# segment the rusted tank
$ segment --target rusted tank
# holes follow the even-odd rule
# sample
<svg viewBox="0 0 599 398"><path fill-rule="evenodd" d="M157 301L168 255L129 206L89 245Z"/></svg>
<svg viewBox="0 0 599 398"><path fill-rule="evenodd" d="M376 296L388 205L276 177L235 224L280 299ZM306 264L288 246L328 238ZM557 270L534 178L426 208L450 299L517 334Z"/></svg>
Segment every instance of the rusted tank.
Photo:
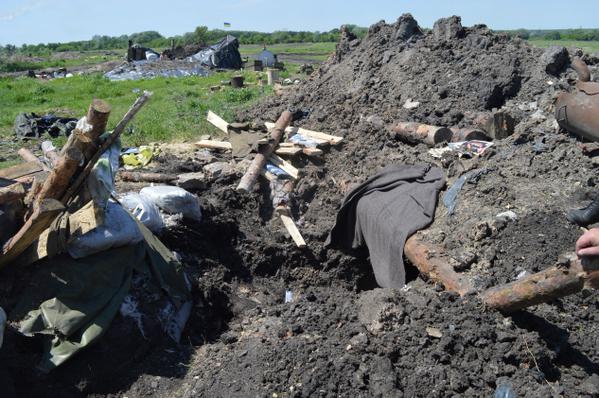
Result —
<svg viewBox="0 0 599 398"><path fill-rule="evenodd" d="M559 95L556 101L555 116L560 126L569 132L587 140L595 141L599 141L599 83L593 82L583 82L579 81L576 85L576 90L571 93L565 92Z"/></svg>

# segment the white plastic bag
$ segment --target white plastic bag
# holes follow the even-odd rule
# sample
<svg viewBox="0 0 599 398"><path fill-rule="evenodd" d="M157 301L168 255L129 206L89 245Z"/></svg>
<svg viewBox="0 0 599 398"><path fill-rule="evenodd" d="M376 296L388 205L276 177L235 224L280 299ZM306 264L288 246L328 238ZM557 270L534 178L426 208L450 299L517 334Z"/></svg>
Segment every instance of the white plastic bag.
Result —
<svg viewBox="0 0 599 398"><path fill-rule="evenodd" d="M184 189L179 187L169 186L157 186L145 187L140 191L140 195L148 199L161 209L167 213L174 214L181 213L185 217L200 221L201 219L201 211L197 197Z"/></svg>
<svg viewBox="0 0 599 398"><path fill-rule="evenodd" d="M120 199L121 204L128 210L144 225L154 233L159 233L164 227L164 222L157 206L149 199L139 194L131 192L124 195Z"/></svg>
<svg viewBox="0 0 599 398"><path fill-rule="evenodd" d="M143 236L136 222L119 204L109 201L106 208L104 216L104 223L96 228L82 235L72 238L67 245L67 252L74 258L81 258L113 248L120 247L137 243L143 240Z"/></svg>

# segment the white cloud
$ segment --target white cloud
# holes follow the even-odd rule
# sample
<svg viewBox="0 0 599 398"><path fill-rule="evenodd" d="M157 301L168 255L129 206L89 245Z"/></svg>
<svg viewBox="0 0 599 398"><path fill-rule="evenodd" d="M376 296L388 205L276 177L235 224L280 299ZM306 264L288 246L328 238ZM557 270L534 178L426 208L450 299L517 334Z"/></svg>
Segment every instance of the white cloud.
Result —
<svg viewBox="0 0 599 398"><path fill-rule="evenodd" d="M12 11L0 14L0 21L11 21L40 7L46 4L49 0L37 0L35 1L31 1Z"/></svg>

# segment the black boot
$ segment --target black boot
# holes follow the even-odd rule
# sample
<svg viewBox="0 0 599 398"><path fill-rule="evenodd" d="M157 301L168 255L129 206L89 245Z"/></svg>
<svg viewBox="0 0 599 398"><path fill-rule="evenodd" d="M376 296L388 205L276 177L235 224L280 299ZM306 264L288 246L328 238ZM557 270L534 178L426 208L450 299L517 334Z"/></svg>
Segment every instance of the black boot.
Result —
<svg viewBox="0 0 599 398"><path fill-rule="evenodd" d="M586 226L594 223L599 221L599 194L597 194L592 202L586 207L582 209L574 210L570 211L566 216L568 220L580 226Z"/></svg>

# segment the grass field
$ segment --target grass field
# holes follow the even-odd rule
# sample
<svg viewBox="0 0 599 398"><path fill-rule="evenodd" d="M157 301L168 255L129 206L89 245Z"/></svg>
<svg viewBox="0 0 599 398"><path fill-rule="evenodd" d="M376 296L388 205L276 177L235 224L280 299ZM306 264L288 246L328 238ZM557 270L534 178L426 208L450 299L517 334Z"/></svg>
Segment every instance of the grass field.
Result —
<svg viewBox="0 0 599 398"><path fill-rule="evenodd" d="M33 57L16 56L9 59L4 59L0 64L0 72L11 72L33 70L39 70L49 68L59 68L63 67L68 69L81 66L91 65L95 65L103 62L122 59L127 50L121 52L109 51L96 51L72 53L57 53L49 56Z"/></svg>
<svg viewBox="0 0 599 398"><path fill-rule="evenodd" d="M325 42L323 43L300 43L276 44L267 46L267 49L273 53L285 56L291 56L295 59L302 60L300 59L323 61L335 50L336 43L330 42ZM255 55L261 52L264 47L261 45L243 45L239 47L242 57Z"/></svg>
<svg viewBox="0 0 599 398"><path fill-rule="evenodd" d="M565 47L574 47L581 48L583 51L591 53L595 52L599 54L599 41L581 41L559 40L530 40L529 42L534 45L542 48L546 48L553 45L557 45Z"/></svg>
<svg viewBox="0 0 599 398"><path fill-rule="evenodd" d="M248 87L240 89L234 89L228 86L219 91L211 92L210 87L230 78L232 73L219 73L206 77L164 78L136 81L112 82L99 75L76 76L66 79L43 80L26 78L11 79L7 78L0 79L0 139L12 138L14 134L13 128L15 117L21 112L34 112L38 114L53 113L80 118L84 115L90 102L94 98L104 99L113 106L108 128L113 128L139 94L137 90L148 90L154 92L153 97L131 124L132 129L123 135L123 145L135 146L155 141L187 141L196 140L201 134L216 134L220 132L205 120L207 111L211 110L222 116L225 120L234 121L235 112L273 91L270 87L260 87L256 85L256 74L247 72L244 77ZM6 166L13 162L15 157L2 154L6 160L0 162L0 167ZM58 139L57 144L62 144L65 139Z"/></svg>

